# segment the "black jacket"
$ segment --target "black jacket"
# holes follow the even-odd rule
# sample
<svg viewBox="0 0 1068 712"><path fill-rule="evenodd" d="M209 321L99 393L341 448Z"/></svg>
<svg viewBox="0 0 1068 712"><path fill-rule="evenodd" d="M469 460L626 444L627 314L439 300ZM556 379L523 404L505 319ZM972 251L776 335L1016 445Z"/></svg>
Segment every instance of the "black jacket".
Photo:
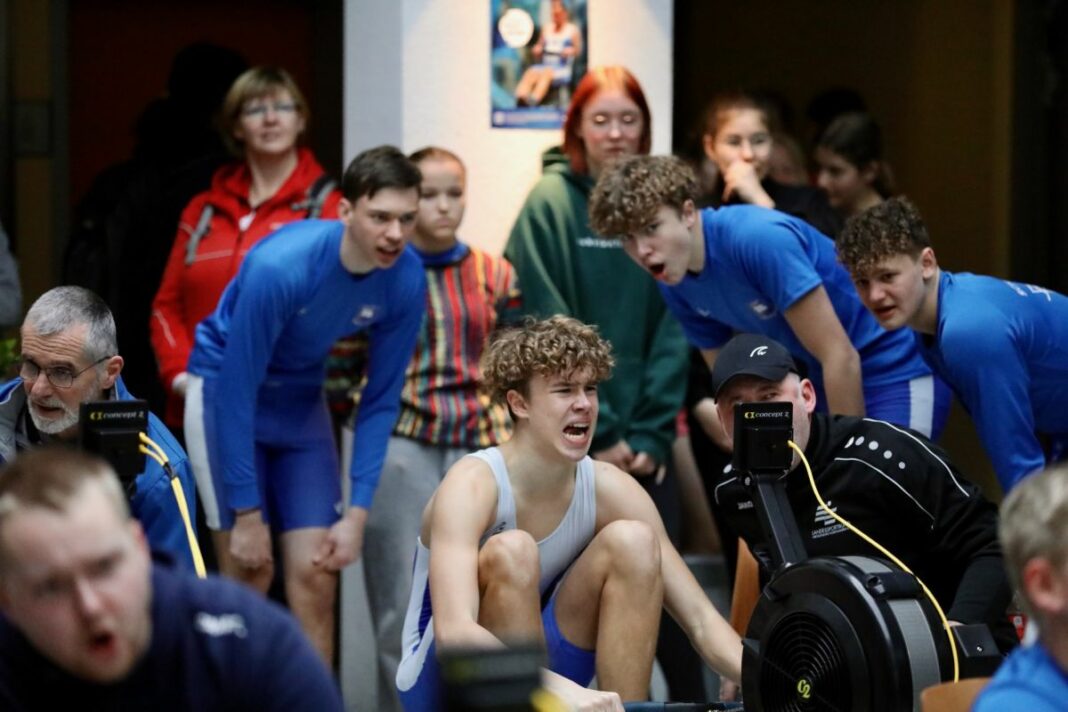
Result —
<svg viewBox="0 0 1068 712"><path fill-rule="evenodd" d="M987 623L1003 650L1016 642L1005 612L1011 596L997 535L997 511L974 484L963 478L940 448L913 431L877 420L815 414L806 453L822 498L835 511L899 557L932 591L950 619L965 623ZM787 493L805 548L810 556L862 555L886 558L819 508L802 464L785 476ZM727 468L712 493L725 518L753 550L766 575L770 556L745 480Z"/></svg>

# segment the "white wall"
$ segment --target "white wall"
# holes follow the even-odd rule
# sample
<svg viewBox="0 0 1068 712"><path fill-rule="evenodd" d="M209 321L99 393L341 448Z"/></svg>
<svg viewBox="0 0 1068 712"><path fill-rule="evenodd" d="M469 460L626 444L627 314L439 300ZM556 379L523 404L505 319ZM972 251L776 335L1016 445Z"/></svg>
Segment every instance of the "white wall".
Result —
<svg viewBox="0 0 1068 712"><path fill-rule="evenodd" d="M433 142L460 154L468 168L468 207L461 234L467 242L499 253L527 193L540 174L540 154L545 148L562 142L559 130L499 129L490 128L490 0L347 0L345 8L344 147L346 163L362 149L390 142L409 152ZM589 0L589 65L624 64L635 74L646 92L653 115L653 152L669 152L671 141L673 0Z"/></svg>

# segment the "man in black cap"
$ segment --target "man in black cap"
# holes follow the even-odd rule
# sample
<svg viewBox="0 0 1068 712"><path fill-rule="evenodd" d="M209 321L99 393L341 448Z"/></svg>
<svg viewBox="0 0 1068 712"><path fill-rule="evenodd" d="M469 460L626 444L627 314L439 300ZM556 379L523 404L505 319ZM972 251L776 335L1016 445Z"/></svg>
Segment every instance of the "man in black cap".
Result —
<svg viewBox="0 0 1068 712"><path fill-rule="evenodd" d="M742 334L734 337L720 352L712 372L712 385L718 413L729 437L733 440L734 408L744 402L790 402L793 407L793 440L805 453L821 496L829 507L899 557L929 587L953 623L987 623L1003 651L1017 642L1005 613L1011 594L997 537L997 510L972 483L962 477L941 449L916 432L878 420L819 413L812 381L801 377L790 354L783 346L765 336ZM795 454L791 470L784 475L786 491L805 548L810 556L881 555L819 507L799 455ZM729 464L711 492L715 505L730 526L746 541L767 575L770 564L768 546L755 511L746 474L733 472Z"/></svg>

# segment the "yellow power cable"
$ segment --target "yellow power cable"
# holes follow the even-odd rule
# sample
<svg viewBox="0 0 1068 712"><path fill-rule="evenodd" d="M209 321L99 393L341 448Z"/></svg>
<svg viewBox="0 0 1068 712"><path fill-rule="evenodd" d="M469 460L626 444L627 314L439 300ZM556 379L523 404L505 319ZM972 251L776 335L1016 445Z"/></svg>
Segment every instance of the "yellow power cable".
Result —
<svg viewBox="0 0 1068 712"><path fill-rule="evenodd" d="M560 699L550 692L543 688L539 687L531 694L531 709L537 712L566 712L566 707Z"/></svg>
<svg viewBox="0 0 1068 712"><path fill-rule="evenodd" d="M139 433L141 444L139 448L140 452L154 459L167 473L184 525L191 554L193 559L195 571L200 578L206 578L206 569L193 527L187 505L183 487L180 480L170 467L168 458L160 446L143 433Z"/></svg>
<svg viewBox="0 0 1068 712"><path fill-rule="evenodd" d="M837 521L883 554L904 571L915 577L921 588L935 608L949 640L953 664L953 682L959 681L959 662L956 644L949 622L941 606L924 582L907 566L899 558L858 528L830 508L822 498L817 488L812 470L802 449L791 440L787 443L793 450L797 452L806 470L811 488L822 510Z"/></svg>

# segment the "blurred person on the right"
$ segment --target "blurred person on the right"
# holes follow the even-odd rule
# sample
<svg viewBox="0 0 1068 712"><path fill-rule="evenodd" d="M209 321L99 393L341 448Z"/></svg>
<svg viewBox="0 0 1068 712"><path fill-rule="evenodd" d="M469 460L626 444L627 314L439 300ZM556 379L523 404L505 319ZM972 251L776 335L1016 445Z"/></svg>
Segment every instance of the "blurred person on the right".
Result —
<svg viewBox="0 0 1068 712"><path fill-rule="evenodd" d="M1008 657L976 701L973 712L1009 712L1020 710L1031 712L1054 712L1068 707L1068 466L1060 465L1029 477L1013 490L1001 506L999 532L1008 572L1038 630L1038 640L1034 644L1021 646Z"/></svg>
<svg viewBox="0 0 1068 712"><path fill-rule="evenodd" d="M860 299L886 331L911 327L920 353L934 372L950 386L969 413L1004 492L1008 492L1027 475L1068 455L1068 310L1068 297L1043 287L981 275L947 272L940 268L924 221L913 203L903 196L892 198L850 219L838 240L839 258L851 275Z"/></svg>

